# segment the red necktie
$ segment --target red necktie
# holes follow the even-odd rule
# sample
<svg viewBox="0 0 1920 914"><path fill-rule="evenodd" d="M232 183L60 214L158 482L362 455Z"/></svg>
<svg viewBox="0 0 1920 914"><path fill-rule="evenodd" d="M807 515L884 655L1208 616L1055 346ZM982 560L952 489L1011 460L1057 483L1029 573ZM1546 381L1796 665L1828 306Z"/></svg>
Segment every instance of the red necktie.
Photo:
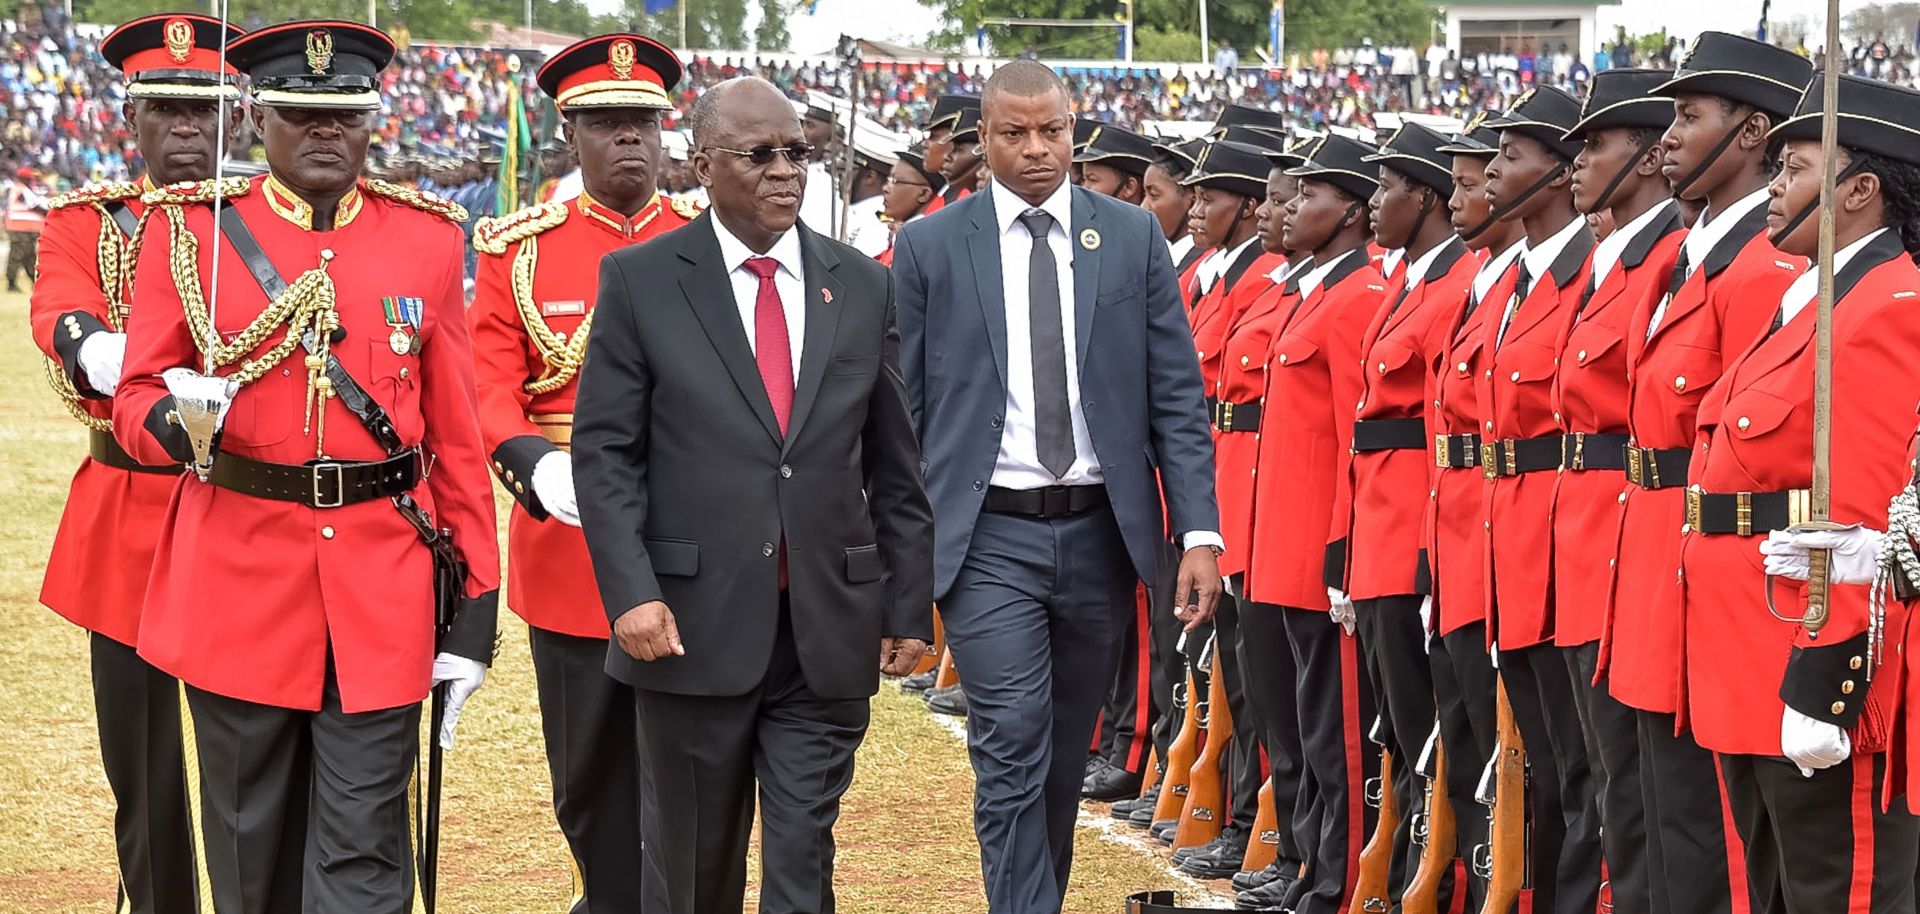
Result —
<svg viewBox="0 0 1920 914"><path fill-rule="evenodd" d="M757 366L781 433L786 435L792 408L794 390L790 341L784 310L774 278L779 266L775 259L755 256L745 261L744 267L759 277L754 318Z"/></svg>

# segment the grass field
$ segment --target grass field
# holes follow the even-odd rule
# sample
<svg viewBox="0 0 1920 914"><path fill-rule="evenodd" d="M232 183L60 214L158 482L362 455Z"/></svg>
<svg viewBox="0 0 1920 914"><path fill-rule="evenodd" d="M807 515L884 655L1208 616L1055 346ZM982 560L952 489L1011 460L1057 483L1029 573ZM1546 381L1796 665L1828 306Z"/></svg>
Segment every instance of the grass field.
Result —
<svg viewBox="0 0 1920 914"><path fill-rule="evenodd" d="M0 293L0 490L6 497L0 541L0 912L7 914L78 914L111 910L116 879L110 828L113 805L99 766L84 634L36 603L43 565L73 469L85 450L83 431L60 408L46 384L28 333L26 296ZM447 762L440 910L454 914L528 914L564 911L571 889L564 845L553 819L524 625L503 611L504 647L490 677L461 720L459 746ZM962 745L914 700L889 687L882 689L838 830L839 909L848 914L957 914L984 910L970 816L971 775ZM1068 914L1119 914L1125 894L1145 888L1179 888L1191 900L1196 887L1173 876L1160 856L1134 844L1108 839L1083 826Z"/></svg>

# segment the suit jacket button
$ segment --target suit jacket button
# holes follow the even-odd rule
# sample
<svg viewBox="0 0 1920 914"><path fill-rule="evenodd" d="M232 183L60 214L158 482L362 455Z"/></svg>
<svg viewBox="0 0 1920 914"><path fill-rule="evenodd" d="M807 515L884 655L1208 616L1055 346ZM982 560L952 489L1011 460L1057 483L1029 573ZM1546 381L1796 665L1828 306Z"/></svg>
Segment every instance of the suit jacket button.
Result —
<svg viewBox="0 0 1920 914"><path fill-rule="evenodd" d="M793 473L792 468L788 465L782 465L779 469L779 475L784 479L792 477Z"/></svg>
<svg viewBox="0 0 1920 914"><path fill-rule="evenodd" d="M996 416L990 419L990 427L997 429L1001 428L1003 424L1003 420L1002 417Z"/></svg>
<svg viewBox="0 0 1920 914"><path fill-rule="evenodd" d="M972 489L977 492L982 491L985 487L982 481L976 480L972 482Z"/></svg>
<svg viewBox="0 0 1920 914"><path fill-rule="evenodd" d="M768 557L772 557L775 553L775 546L771 543L763 543L762 550L763 556Z"/></svg>

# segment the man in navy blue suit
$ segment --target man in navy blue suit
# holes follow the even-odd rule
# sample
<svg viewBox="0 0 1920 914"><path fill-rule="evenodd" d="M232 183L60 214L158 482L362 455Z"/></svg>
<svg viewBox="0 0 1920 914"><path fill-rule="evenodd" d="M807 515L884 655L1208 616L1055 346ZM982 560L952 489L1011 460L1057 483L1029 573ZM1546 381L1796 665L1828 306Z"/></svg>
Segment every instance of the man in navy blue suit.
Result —
<svg viewBox="0 0 1920 914"><path fill-rule="evenodd" d="M1149 212L1068 184L1073 121L1064 85L1044 64L1020 59L998 69L986 85L979 130L993 177L991 186L901 230L895 245L895 264L902 367L921 439L926 483L935 514L935 592L956 665L966 676L970 754L976 776L975 821L991 914L1058 914L1064 897L1086 751L1139 579L1156 580L1172 557L1168 532L1184 551L1177 570L1175 612L1190 630L1210 618L1221 589L1211 444L1197 359L1163 234Z"/></svg>

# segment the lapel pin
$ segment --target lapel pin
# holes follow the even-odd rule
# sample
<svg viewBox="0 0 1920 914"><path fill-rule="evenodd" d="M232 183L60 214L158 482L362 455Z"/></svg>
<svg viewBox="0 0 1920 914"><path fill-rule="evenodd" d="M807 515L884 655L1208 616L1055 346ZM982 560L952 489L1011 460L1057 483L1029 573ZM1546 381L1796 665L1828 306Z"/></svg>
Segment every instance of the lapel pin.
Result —
<svg viewBox="0 0 1920 914"><path fill-rule="evenodd" d="M1095 251L1101 246L1101 235L1096 229L1088 228L1080 232L1079 239L1082 248L1088 251Z"/></svg>
<svg viewBox="0 0 1920 914"><path fill-rule="evenodd" d="M834 300L830 288L822 287L821 291L824 303L830 304Z"/></svg>

